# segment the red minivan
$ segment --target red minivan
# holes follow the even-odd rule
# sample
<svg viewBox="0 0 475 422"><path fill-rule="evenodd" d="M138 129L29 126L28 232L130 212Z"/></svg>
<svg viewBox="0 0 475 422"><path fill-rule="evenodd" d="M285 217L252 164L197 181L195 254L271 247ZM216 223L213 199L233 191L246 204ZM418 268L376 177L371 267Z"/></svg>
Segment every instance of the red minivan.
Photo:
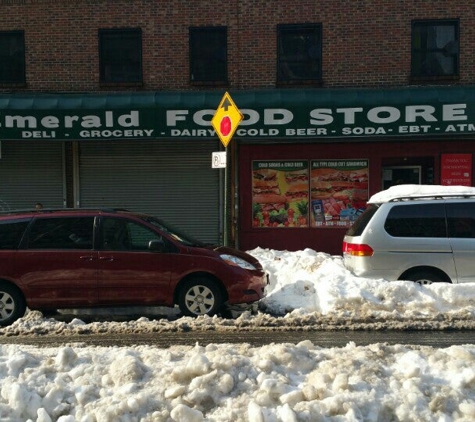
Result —
<svg viewBox="0 0 475 422"><path fill-rule="evenodd" d="M249 254L231 248L206 245L172 228L159 219L148 215L113 209L71 209L53 210L43 209L34 211L1 213L0 218L0 325L8 325L24 315L26 308L47 311L63 308L85 308L113 306L178 306L182 314L190 316L211 315L227 311L257 310L257 302L264 296L267 276L258 260Z"/></svg>

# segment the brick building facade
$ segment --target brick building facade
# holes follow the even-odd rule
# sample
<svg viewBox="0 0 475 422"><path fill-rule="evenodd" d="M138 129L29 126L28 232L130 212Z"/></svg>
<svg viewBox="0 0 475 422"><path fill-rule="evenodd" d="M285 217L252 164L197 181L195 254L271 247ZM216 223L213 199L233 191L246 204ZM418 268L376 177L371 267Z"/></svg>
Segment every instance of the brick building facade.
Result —
<svg viewBox="0 0 475 422"><path fill-rule="evenodd" d="M468 160L469 184L473 184L472 162L475 113L472 87L475 81L475 13L472 1L378 1L362 0L322 2L302 0L298 2L234 0L224 3L219 1L87 0L0 0L0 55L4 64L13 58L9 35L19 35L23 42L24 78L2 78L0 62L0 138L2 145L0 180L11 180L10 187L0 189L0 203L5 208L25 207L42 199L49 207L114 205L133 208L164 216L209 241L228 240L246 250L257 246L292 249L311 247L336 254L348 222L339 211L347 208L356 214L366 198L402 177L404 181L417 183L440 184L449 159ZM133 60L140 62L139 76L133 80L110 80L102 73L100 37L110 30L131 30L142 47ZM193 80L191 66L199 60L191 53L192 29L221 28L217 36L225 36L225 76L214 80ZM228 172L210 168L210 152L224 149L215 134L208 131L211 113L228 90L245 117L228 148ZM356 200L341 199L343 194L312 197L312 174L325 165L349 177L351 171L364 173L367 180L341 190L364 196ZM282 41L287 36L295 42L317 40L312 52L299 57L318 68L295 78L281 72L285 59L294 60ZM271 188L283 201L270 218L262 203L257 202L256 171L263 167L277 172L278 185ZM289 195L293 184L287 181L288 174L304 169L307 194L301 192L299 201ZM434 58L445 67L442 71L420 71L421 55ZM317 207L333 205L339 218L316 222ZM306 216L301 225L293 213Z"/></svg>
<svg viewBox="0 0 475 422"><path fill-rule="evenodd" d="M101 91L119 88L99 85L98 28L141 28L143 36L143 83L133 87L120 86L120 90L188 90L201 88L189 82L189 26L226 26L228 30L228 85L221 88L234 89L276 88L276 24L320 23L322 27L322 67L323 79L319 86L328 87L384 87L405 86L416 82L410 78L411 60L411 21L415 19L459 19L461 35L460 51L461 63L459 76L449 84L472 84L475 79L475 58L472 52L475 47L475 14L472 2L451 0L419 1L415 0L389 1L354 0L325 2L302 0L291 5L287 1L259 2L248 0L231 0L225 4L216 0L175 1L79 0L75 1L59 0L3 0L0 4L0 31L25 30L27 81L25 86L14 87L14 91L59 92ZM1 92L12 92L12 87L3 85Z"/></svg>

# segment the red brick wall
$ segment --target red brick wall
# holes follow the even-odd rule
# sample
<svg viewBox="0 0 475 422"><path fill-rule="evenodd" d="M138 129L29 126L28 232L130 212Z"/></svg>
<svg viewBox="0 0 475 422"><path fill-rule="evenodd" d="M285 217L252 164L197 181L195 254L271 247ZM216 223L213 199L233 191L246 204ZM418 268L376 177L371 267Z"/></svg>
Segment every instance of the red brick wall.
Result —
<svg viewBox="0 0 475 422"><path fill-rule="evenodd" d="M16 87L13 91L49 91L156 90L210 89L189 85L188 26L223 25L228 27L228 61L229 89L271 88L276 86L276 24L320 22L323 26L323 87L378 87L401 86L409 84L411 19L423 19L460 18L460 79L450 83L471 84L475 83L475 10L472 0L344 0L318 1L300 0L293 2L286 0L263 1L247 0L188 0L0 0L0 30L25 30L27 71L27 87ZM144 81L142 86L123 86L103 87L99 86L98 41L98 28L141 27L143 36L143 57ZM0 92L12 91L11 87L0 86Z"/></svg>

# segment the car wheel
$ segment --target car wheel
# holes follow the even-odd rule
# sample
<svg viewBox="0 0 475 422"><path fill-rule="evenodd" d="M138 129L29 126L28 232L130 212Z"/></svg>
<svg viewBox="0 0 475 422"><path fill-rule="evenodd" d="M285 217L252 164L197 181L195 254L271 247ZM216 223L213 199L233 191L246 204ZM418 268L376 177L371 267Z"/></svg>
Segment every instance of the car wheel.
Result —
<svg viewBox="0 0 475 422"><path fill-rule="evenodd" d="M423 285L429 285L434 283L438 283L445 282L447 281L433 271L415 271L417 272L410 273L406 278L407 280L412 281L413 281L418 284Z"/></svg>
<svg viewBox="0 0 475 422"><path fill-rule="evenodd" d="M201 277L188 280L183 286L179 293L178 304L180 309L183 314L187 316L212 315L218 312L222 305L222 297L219 288L216 283L205 278Z"/></svg>
<svg viewBox="0 0 475 422"><path fill-rule="evenodd" d="M24 299L22 295L17 288L9 285L0 285L0 326L6 326L12 324L16 320L21 317L25 314L26 307Z"/></svg>

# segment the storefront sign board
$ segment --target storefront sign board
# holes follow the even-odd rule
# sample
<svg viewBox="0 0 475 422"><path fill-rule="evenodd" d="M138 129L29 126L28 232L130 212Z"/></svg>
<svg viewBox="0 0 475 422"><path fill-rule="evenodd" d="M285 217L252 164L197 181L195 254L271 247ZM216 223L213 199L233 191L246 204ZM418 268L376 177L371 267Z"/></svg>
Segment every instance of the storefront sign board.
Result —
<svg viewBox="0 0 475 422"><path fill-rule="evenodd" d="M330 89L238 91L233 94L239 105L239 110L227 92L220 102L217 92L168 92L84 94L0 94L0 139L15 140L105 140L128 139L212 139L218 135L226 145L233 136L245 140L282 140L342 138L360 138L411 137L475 135L475 87L441 87L437 88L405 88L389 90L358 90ZM221 104L216 111L215 103Z"/></svg>

